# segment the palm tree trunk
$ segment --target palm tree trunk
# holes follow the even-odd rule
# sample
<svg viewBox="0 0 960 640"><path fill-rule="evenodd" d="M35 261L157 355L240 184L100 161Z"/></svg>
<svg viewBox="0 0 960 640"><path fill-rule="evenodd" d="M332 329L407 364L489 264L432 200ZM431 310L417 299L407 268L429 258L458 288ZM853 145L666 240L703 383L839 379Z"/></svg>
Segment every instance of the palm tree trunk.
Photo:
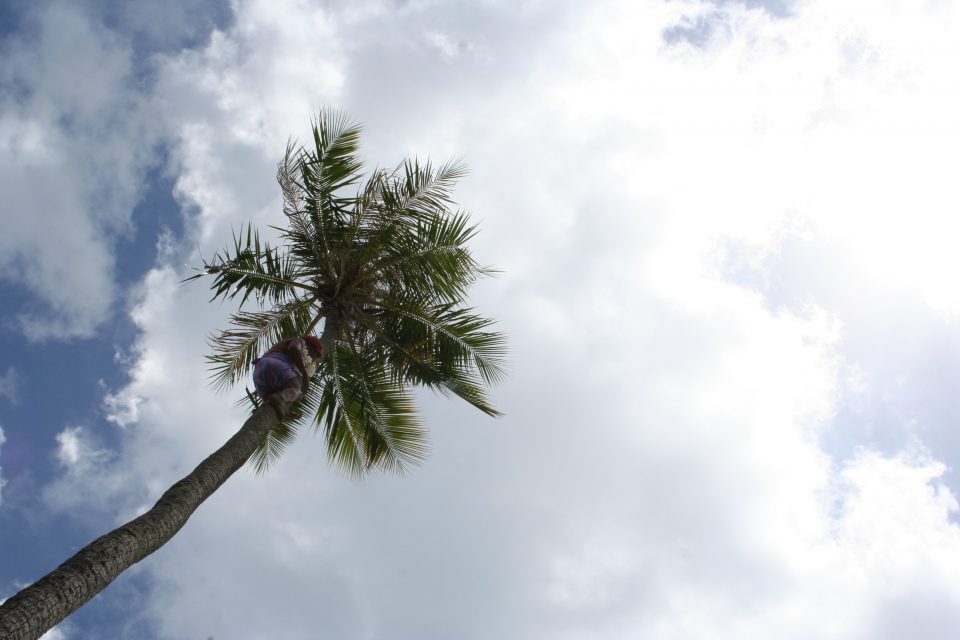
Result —
<svg viewBox="0 0 960 640"><path fill-rule="evenodd" d="M53 571L0 605L0 638L7 640L35 640L106 587L126 569L158 549L176 534L196 509L245 463L278 419L272 407L264 406L255 411L239 431L188 475L168 489L148 512L92 542Z"/></svg>

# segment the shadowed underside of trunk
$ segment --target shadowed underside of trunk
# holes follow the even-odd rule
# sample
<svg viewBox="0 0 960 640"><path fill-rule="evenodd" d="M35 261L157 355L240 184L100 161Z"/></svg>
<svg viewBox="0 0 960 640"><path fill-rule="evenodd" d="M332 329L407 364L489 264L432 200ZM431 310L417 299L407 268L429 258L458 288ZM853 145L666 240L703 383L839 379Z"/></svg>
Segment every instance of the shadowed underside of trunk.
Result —
<svg viewBox="0 0 960 640"><path fill-rule="evenodd" d="M254 412L239 431L219 449L207 458L192 472L166 491L149 511L92 542L53 571L0 605L0 638L7 640L35 640L97 594L129 567L157 550L176 534L200 504L216 491L224 482L246 462L278 419L272 407L264 406Z"/></svg>

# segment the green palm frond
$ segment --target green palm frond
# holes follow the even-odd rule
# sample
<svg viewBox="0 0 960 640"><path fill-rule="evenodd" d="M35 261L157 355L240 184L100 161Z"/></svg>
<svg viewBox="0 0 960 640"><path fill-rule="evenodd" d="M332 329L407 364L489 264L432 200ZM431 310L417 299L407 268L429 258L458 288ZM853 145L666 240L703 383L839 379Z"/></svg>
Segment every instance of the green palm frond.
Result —
<svg viewBox="0 0 960 640"><path fill-rule="evenodd" d="M267 300L279 304L297 295L297 290L311 292L310 287L300 281L296 261L260 240L259 233L249 224L246 230L234 235L233 251L225 250L217 253L209 262L205 261L200 273L183 280L186 282L210 275L215 276L210 288L214 291L211 301L218 299L232 299L241 294L240 307L253 295L260 304Z"/></svg>
<svg viewBox="0 0 960 640"><path fill-rule="evenodd" d="M463 300L469 287L481 274L481 269L466 247L466 243L476 234L476 226L470 225L468 215L463 212L456 212L445 216L436 215L420 220L410 233L395 239L390 245L380 248L371 267L371 272L380 276L388 285L389 290L403 290L407 296L415 296L454 303Z"/></svg>
<svg viewBox="0 0 960 640"><path fill-rule="evenodd" d="M364 427L362 438L368 466L376 466L400 472L424 459L427 449L423 428L412 399L404 390L402 386L394 384L383 362L374 349L359 342L353 332L348 332L348 340L350 359L345 359L349 366L350 375L345 379L354 397L359 399L359 410L357 414Z"/></svg>
<svg viewBox="0 0 960 640"><path fill-rule="evenodd" d="M450 161L434 171L432 163L428 160L421 164L418 159L407 159L394 171L381 194L386 209L391 213L415 220L445 213L453 205L452 190L456 182L467 174L465 164L459 160Z"/></svg>
<svg viewBox="0 0 960 640"><path fill-rule="evenodd" d="M462 162L447 163L435 172L429 160L421 165L418 160L407 160L392 172L382 170L374 171L355 201L353 223L353 237L356 241L353 250L359 260L368 264L381 259L380 251L391 248L395 242L405 243L418 237L417 226L424 224L434 224L438 217L445 218L453 204L452 187L456 179L466 174Z"/></svg>
<svg viewBox="0 0 960 640"><path fill-rule="evenodd" d="M337 111L322 111L312 123L312 142L302 147L290 141L277 171L286 225L278 228L278 246L268 246L251 226L234 238L234 246L205 263L198 276L212 276L213 299L240 299L241 308L251 297L266 310L233 314L230 327L211 339L213 385L224 388L246 376L258 356L277 341L309 333L323 320L327 352L298 407L323 433L331 462L357 477L375 468L402 472L423 459L427 451L426 433L409 391L419 385L461 398L491 416L500 415L487 398L486 387L505 378L506 338L492 329L493 322L466 305L468 290L479 279L495 272L478 264L468 246L478 231L466 212L456 209L452 188L467 172L461 160L434 166L430 161L406 160L392 169L375 169L364 178L359 153L360 127ZM250 462L261 473L294 438L295 426L285 421L272 430Z"/></svg>
<svg viewBox="0 0 960 640"><path fill-rule="evenodd" d="M367 469L368 463L363 457L364 446L360 438L360 424L356 422L357 417L353 403L347 404L348 397L343 388L343 376L340 365L341 351L338 347L325 359L318 396L315 423L318 427L322 426L327 444L328 457L343 470L356 477L361 476Z"/></svg>
<svg viewBox="0 0 960 640"><path fill-rule="evenodd" d="M279 459L285 450L296 438L296 425L288 421L283 421L275 425L261 442L250 458L249 462L258 476L265 473L269 467Z"/></svg>
<svg viewBox="0 0 960 640"><path fill-rule="evenodd" d="M292 140L287 146L283 161L278 165L277 180L281 188L284 214L288 220L289 228L280 228L281 234L289 241L290 253L305 264L323 264L327 262L325 247L321 246L322 239L312 227L306 204L303 186L298 177L301 171L302 153L298 153Z"/></svg>
<svg viewBox="0 0 960 640"><path fill-rule="evenodd" d="M445 394L456 395L487 414L496 417L502 415L489 402L483 389L484 380L475 365L478 357L485 368L485 374L492 379L503 375L502 364L499 360L499 348L504 339L501 334L456 336L457 327L448 326L438 332L436 324L421 317L410 323L409 317L399 314L401 321L397 323L397 317L385 314L387 322L380 324L368 316L358 313L358 318L363 324L380 357L389 364L394 384L399 386L422 385Z"/></svg>
<svg viewBox="0 0 960 640"><path fill-rule="evenodd" d="M345 187L358 183L362 178L360 171L363 166L358 154L361 126L352 122L346 114L333 110L328 110L321 113L314 121L312 128L314 147L313 151L304 153L303 166L318 182L319 194L336 197L338 192Z"/></svg>
<svg viewBox="0 0 960 640"><path fill-rule="evenodd" d="M315 425L323 430L331 462L357 478L375 467L401 473L425 458L427 450L424 430L411 396L401 386L395 385L383 363L371 348L364 349L352 338L342 342L320 366L310 390L299 406L307 413L315 415Z"/></svg>
<svg viewBox="0 0 960 640"><path fill-rule="evenodd" d="M420 307L407 301L400 300L389 304L382 303L381 325L387 335L400 344L420 344L422 349L429 353L431 361L442 363L442 369L454 370L475 368L486 384L501 382L505 375L506 339L503 333L484 331L493 324L492 320L472 313L470 308L458 308L447 303L426 307Z"/></svg>
<svg viewBox="0 0 960 640"><path fill-rule="evenodd" d="M313 123L313 149L302 148L297 163L299 184L302 188L302 201L313 232L328 254L335 254L345 249L344 240L350 236L350 230L348 210L354 199L345 189L360 182L362 163L358 155L360 127L352 123L341 113L329 111L321 114Z"/></svg>

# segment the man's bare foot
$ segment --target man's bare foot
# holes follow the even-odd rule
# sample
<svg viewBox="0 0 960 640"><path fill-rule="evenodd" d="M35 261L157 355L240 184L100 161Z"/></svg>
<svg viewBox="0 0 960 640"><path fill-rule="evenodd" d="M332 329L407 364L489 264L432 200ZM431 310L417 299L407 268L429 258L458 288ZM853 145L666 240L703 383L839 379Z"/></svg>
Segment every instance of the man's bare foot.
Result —
<svg viewBox="0 0 960 640"><path fill-rule="evenodd" d="M274 409L277 416L280 420L284 420L287 416L287 409L285 400L277 394L273 394L266 397L265 401Z"/></svg>

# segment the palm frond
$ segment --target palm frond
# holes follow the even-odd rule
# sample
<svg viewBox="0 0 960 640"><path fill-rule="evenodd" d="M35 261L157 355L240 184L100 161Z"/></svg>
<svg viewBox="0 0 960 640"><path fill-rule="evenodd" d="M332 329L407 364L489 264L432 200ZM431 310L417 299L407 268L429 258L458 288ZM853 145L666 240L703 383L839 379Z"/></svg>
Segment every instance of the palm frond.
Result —
<svg viewBox="0 0 960 640"><path fill-rule="evenodd" d="M345 188L361 181L362 163L358 155L360 125L353 124L340 112L328 110L322 112L314 121L312 130L314 144L312 149L303 148L298 162L299 174L299 184L302 188L304 209L311 223L312 231L319 237L327 254L335 253L337 248L343 248L343 239L349 229L347 208L350 203L350 198L345 197Z"/></svg>
<svg viewBox="0 0 960 640"><path fill-rule="evenodd" d="M362 130L361 126L351 121L343 112L328 109L321 112L314 121L312 128L314 143L313 155L307 154L304 164L310 166L312 176L318 178L318 185L322 187L324 195L336 196L338 191L361 180L362 161L358 157L360 135Z"/></svg>
<svg viewBox="0 0 960 640"><path fill-rule="evenodd" d="M205 261L199 273L183 281L187 282L204 276L214 276L211 288L214 292L211 301L218 299L232 299L241 294L240 307L253 295L260 304L267 300L275 303L282 303L295 296L297 290L311 291L310 287L298 281L297 265L294 260L260 240L259 233L249 224L246 230L234 235L234 244L232 251L226 250L216 253L209 262Z"/></svg>
<svg viewBox="0 0 960 640"><path fill-rule="evenodd" d="M248 461L257 475L261 475L267 471L269 467L279 459L285 450L296 438L297 431L296 425L289 421L282 421L271 428L267 435L260 443Z"/></svg>
<svg viewBox="0 0 960 640"><path fill-rule="evenodd" d="M489 416L494 417L500 417L504 414L496 409L490 402L479 378L470 372L462 370L442 371L428 361L420 359L411 359L404 363L403 374L404 380L409 384L423 386L447 396L453 395L460 398Z"/></svg>
<svg viewBox="0 0 960 640"><path fill-rule="evenodd" d="M429 160L422 164L416 159L407 160L391 172L381 170L374 172L356 199L355 206L359 216L355 221L358 228L356 235L362 239L361 247L374 249L389 247L393 238L409 236L411 228L438 216L447 216L453 203L452 188L456 180L466 174L465 165L460 161L448 162L435 172Z"/></svg>
<svg viewBox="0 0 960 640"><path fill-rule="evenodd" d="M385 312L381 315L381 324L388 334L401 343L422 343L435 361L448 364L451 368L463 368L474 366L486 384L499 383L505 376L506 336L500 332L484 331L494 324L493 320L474 314L470 308L458 308L448 304L442 304L422 307L403 299L380 303Z"/></svg>
<svg viewBox="0 0 960 640"><path fill-rule="evenodd" d="M352 404L347 404L343 388L343 378L340 368L340 349L336 348L323 363L320 388L316 404L315 425L323 427L329 459L347 473L358 478L368 469L363 455L364 447L358 432L355 412L351 412Z"/></svg>
<svg viewBox="0 0 960 640"><path fill-rule="evenodd" d="M453 205L452 191L456 181L465 176L467 172L465 163L458 159L449 161L434 172L432 163L428 160L422 163L417 159L405 159L394 173L394 179L387 183L381 195L385 206L390 213L417 219L445 212Z"/></svg>
<svg viewBox="0 0 960 640"><path fill-rule="evenodd" d="M370 341L381 359L388 363L392 381L397 385L422 385L445 394L456 395L488 415L496 417L503 415L490 404L482 387L482 381L475 371L469 350L450 354L450 342L441 350L434 334L430 335L428 323L409 324L400 329L394 324L388 328L381 326L371 317L358 313L358 319L372 335Z"/></svg>
<svg viewBox="0 0 960 640"><path fill-rule="evenodd" d="M376 354L375 350L359 345L352 332L348 334L351 370L348 380L353 397L359 399L358 417L365 426L363 437L368 467L379 467L402 473L408 466L420 463L427 454L426 435L412 399L405 391L402 385L393 380L385 368L385 364Z"/></svg>
<svg viewBox="0 0 960 640"><path fill-rule="evenodd" d="M378 248L377 256L369 270L383 279L391 290L404 292L409 296L457 303L464 299L469 288L484 272L466 247L467 243L476 233L476 225L470 225L467 213L457 212L453 214L429 216L421 220L405 234L397 234L388 245Z"/></svg>
<svg viewBox="0 0 960 640"><path fill-rule="evenodd" d="M303 152L301 147L299 151L291 140L287 146L284 157L278 167L277 180L281 188L283 204L283 211L289 223L289 228L279 230L290 243L291 254L297 256L305 263L324 264L331 268L326 247L322 246L323 234L311 226L311 219L308 213L304 187L297 177L302 170Z"/></svg>

